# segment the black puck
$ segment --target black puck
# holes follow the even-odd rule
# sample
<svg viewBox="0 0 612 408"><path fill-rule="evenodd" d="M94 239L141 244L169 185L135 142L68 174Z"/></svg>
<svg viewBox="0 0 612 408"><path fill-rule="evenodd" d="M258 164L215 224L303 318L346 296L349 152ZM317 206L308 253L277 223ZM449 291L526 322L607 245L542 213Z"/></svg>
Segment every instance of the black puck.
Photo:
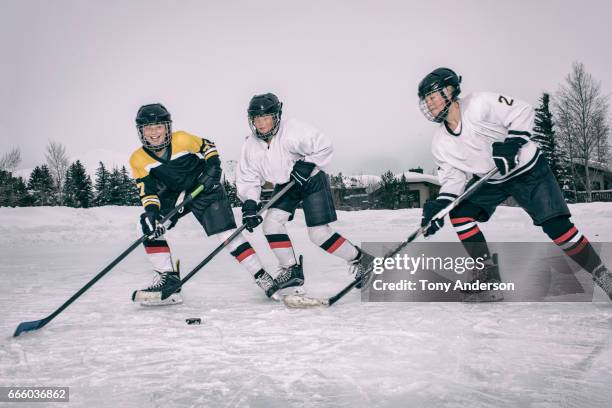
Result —
<svg viewBox="0 0 612 408"><path fill-rule="evenodd" d="M201 324L201 318L188 318L185 320L187 324L192 325L197 325Z"/></svg>

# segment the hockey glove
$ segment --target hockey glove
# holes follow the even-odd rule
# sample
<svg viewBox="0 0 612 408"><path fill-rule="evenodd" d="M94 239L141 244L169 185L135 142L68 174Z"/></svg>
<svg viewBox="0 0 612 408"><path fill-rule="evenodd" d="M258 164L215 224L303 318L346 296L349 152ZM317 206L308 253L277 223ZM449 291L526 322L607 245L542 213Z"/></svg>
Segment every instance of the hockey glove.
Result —
<svg viewBox="0 0 612 408"><path fill-rule="evenodd" d="M245 227L249 232L253 232L253 231L258 225L262 223L263 219L260 215L257 215L257 213L261 207L261 206L251 199L244 201L242 208L242 222Z"/></svg>
<svg viewBox="0 0 612 408"><path fill-rule="evenodd" d="M301 186L307 184L311 177L311 173L316 166L314 163L306 162L307 161L298 160L294 165L292 170L290 176L295 182Z"/></svg>
<svg viewBox="0 0 612 408"><path fill-rule="evenodd" d="M492 146L492 156L496 166L498 169L501 175L505 175L514 169L518 163L518 156L520 148L528 142L524 139L519 137L509 137L503 142L495 142Z"/></svg>
<svg viewBox="0 0 612 408"><path fill-rule="evenodd" d="M211 192L215 190L220 186L220 182L222 171L218 157L214 157L207 160L205 169L202 173L198 178L198 183L204 186L204 192Z"/></svg>
<svg viewBox="0 0 612 408"><path fill-rule="evenodd" d="M141 214L140 218L140 222L142 229L143 233L149 237L147 238L153 239L157 238L161 236L165 233L166 229L162 223L162 217L157 206L151 205L146 208L145 212Z"/></svg>
<svg viewBox="0 0 612 408"><path fill-rule="evenodd" d="M425 227L426 225L430 224L428 228L425 230L424 235L427 237L432 235L444 226L444 218L434 219L433 218L437 213L445 208L452 201L445 199L437 199L435 200L427 200L424 205L422 214L421 227Z"/></svg>

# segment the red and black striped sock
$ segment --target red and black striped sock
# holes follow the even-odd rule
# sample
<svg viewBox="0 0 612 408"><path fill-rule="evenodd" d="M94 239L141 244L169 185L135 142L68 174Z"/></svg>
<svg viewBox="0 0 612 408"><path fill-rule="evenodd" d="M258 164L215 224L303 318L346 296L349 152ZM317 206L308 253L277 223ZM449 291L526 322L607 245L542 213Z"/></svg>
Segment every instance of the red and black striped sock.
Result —
<svg viewBox="0 0 612 408"><path fill-rule="evenodd" d="M289 237L286 233L277 233L273 234L266 234L265 236L268 242L270 247L277 258L281 267L289 267L296 264L296 260L293 248L292 243Z"/></svg>
<svg viewBox="0 0 612 408"><path fill-rule="evenodd" d="M474 259L478 258L489 259L490 257L490 252L486 240L477 223L473 217L451 217L451 222L459 238L469 255Z"/></svg>
<svg viewBox="0 0 612 408"><path fill-rule="evenodd" d="M602 262L600 258L586 237L565 217L559 217L544 223L542 227L547 234L565 253L584 269L592 273Z"/></svg>
<svg viewBox="0 0 612 408"><path fill-rule="evenodd" d="M238 262L242 262L250 256L256 253L255 252L255 251L252 247L249 242L244 242L238 246L235 250L231 251L231 255L232 255L236 258Z"/></svg>
<svg viewBox="0 0 612 408"><path fill-rule="evenodd" d="M143 244L146 253L152 264L154 269L159 272L173 271L174 270L172 262L171 251L167 242L165 239L156 239L154 240L145 240Z"/></svg>
<svg viewBox="0 0 612 408"><path fill-rule="evenodd" d="M322 249L332 254L347 240L339 234L337 233L333 233L333 235L322 244L320 246Z"/></svg>
<svg viewBox="0 0 612 408"><path fill-rule="evenodd" d="M292 244L290 239L287 234L267 234L265 236L268 242L271 249L284 248L292 248Z"/></svg>

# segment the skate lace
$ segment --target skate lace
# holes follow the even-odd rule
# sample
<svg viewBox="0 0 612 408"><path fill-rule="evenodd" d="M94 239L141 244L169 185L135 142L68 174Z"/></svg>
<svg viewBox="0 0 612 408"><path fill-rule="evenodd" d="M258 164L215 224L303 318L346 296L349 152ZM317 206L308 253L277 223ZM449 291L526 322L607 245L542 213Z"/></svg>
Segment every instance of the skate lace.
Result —
<svg viewBox="0 0 612 408"><path fill-rule="evenodd" d="M167 279L167 274L165 273L158 273L154 278L152 284L146 289L150 290L162 288L165 284Z"/></svg>
<svg viewBox="0 0 612 408"><path fill-rule="evenodd" d="M267 289L273 285L273 281L272 277L269 274L265 273L258 278L257 279L257 283L261 288L266 289Z"/></svg>
<svg viewBox="0 0 612 408"><path fill-rule="evenodd" d="M276 277L276 281L279 283L284 283L288 281L291 277L291 271L293 267L288 267L290 268L279 268L278 276L277 274Z"/></svg>
<svg viewBox="0 0 612 408"><path fill-rule="evenodd" d="M293 274L293 270L297 265L297 264L287 268L283 267L279 268L279 272L276 278L276 281L281 284L284 283L288 282L291 278Z"/></svg>
<svg viewBox="0 0 612 408"><path fill-rule="evenodd" d="M608 294L612 293L612 275L605 266L601 266L596 269L594 273L594 279L599 286Z"/></svg>
<svg viewBox="0 0 612 408"><path fill-rule="evenodd" d="M349 262L349 273L354 275L355 279L359 278L366 273L368 268L373 261L373 257L362 252L359 258Z"/></svg>

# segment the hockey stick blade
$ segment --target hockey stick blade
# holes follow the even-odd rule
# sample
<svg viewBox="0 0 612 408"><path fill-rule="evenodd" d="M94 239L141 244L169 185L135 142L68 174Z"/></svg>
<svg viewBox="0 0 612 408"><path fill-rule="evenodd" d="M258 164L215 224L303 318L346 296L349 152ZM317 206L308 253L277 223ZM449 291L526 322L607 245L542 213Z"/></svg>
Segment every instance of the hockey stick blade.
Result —
<svg viewBox="0 0 612 408"><path fill-rule="evenodd" d="M37 330L45 325L45 319L40 320L24 322L23 322L18 325L14 333L13 337L17 337L22 333L24 332Z"/></svg>
<svg viewBox="0 0 612 408"><path fill-rule="evenodd" d="M303 309L309 308L326 307L330 305L328 299L324 299L314 298L306 296L300 295L285 295L282 300L285 305L290 308Z"/></svg>

